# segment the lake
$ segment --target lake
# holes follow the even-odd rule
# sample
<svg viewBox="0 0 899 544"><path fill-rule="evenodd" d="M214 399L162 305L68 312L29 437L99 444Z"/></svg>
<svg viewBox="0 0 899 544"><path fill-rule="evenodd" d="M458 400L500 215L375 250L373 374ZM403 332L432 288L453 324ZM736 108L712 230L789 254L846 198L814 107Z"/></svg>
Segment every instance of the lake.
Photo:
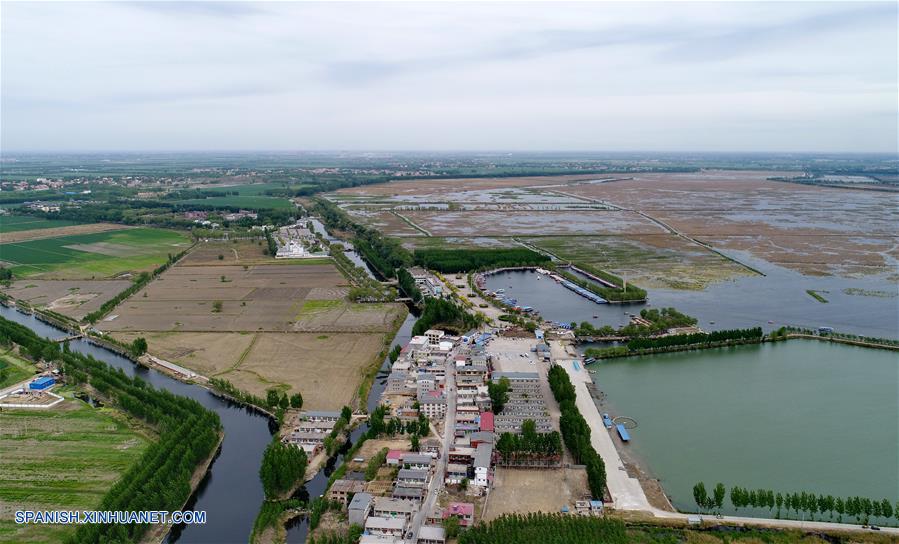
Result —
<svg viewBox="0 0 899 544"><path fill-rule="evenodd" d="M854 495L899 500L899 411L897 407L899 384L899 358L894 352L807 340L793 340L779 343L618 359L591 365L596 386L607 395L602 410L636 419L639 426L630 431L632 440L628 446L649 472L657 476L677 509L695 510L691 487L702 479L709 490L717 483L785 492L809 491L840 496Z"/></svg>

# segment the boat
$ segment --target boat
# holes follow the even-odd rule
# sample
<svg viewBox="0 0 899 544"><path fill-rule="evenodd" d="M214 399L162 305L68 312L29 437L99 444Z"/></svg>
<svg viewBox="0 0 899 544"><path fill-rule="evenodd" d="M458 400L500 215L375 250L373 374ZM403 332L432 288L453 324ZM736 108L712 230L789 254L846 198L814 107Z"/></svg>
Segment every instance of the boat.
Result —
<svg viewBox="0 0 899 544"><path fill-rule="evenodd" d="M595 362L596 360L595 358L591 357L584 360L585 365L586 364L591 364Z"/></svg>
<svg viewBox="0 0 899 544"><path fill-rule="evenodd" d="M594 314L593 317L595 319L597 319L599 316L596 314Z"/></svg>
<svg viewBox="0 0 899 544"><path fill-rule="evenodd" d="M616 429L622 442L629 442L630 439L629 434L623 424L616 424Z"/></svg>
<svg viewBox="0 0 899 544"><path fill-rule="evenodd" d="M612 428L613 424L611 419L608 413L603 413L602 416L603 422L606 428Z"/></svg>

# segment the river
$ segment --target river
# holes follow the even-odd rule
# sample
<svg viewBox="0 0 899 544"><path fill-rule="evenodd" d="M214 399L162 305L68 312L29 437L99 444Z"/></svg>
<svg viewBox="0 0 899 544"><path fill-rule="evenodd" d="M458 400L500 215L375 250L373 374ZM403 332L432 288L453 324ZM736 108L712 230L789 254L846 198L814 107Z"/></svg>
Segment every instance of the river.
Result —
<svg viewBox="0 0 899 544"><path fill-rule="evenodd" d="M264 495L258 473L263 453L276 430L275 422L256 411L214 395L208 389L179 381L157 371L143 367L122 356L84 340L69 341L69 349L89 355L125 372L129 376L139 376L154 387L193 399L219 415L224 431L224 439L218 455L188 503L187 509L207 511L207 524L175 527L168 536L167 542L212 543L247 542ZM66 333L33 317L0 305L0 316L28 327L41 336L53 338L63 337ZM318 497L324 491L329 475L342 460L342 455L337 455L299 492L298 496ZM371 390L368 400L369 411L375 407L386 383L383 368ZM306 524L304 519L290 527L288 534L288 542L305 542ZM408 342L415 317L410 313L394 340L394 344ZM355 441L368 427L364 425L352 431L351 442ZM385 368L389 369L389 360L385 360Z"/></svg>
<svg viewBox="0 0 899 544"><path fill-rule="evenodd" d="M876 337L899 338L899 314L896 296L870 296L847 294L846 290L856 289L860 291L885 295L895 294L897 288L881 278L808 277L763 261L753 260L751 264L765 272L767 276L747 276L711 285L703 291L648 289L649 304L597 304L561 286L546 276L527 271L508 271L486 276L487 290L505 289L505 296L517 299L520 306L532 306L545 319L564 323L588 321L595 326L608 325L618 327L628 322L628 313L639 313L641 308L671 306L698 319L700 327L707 330L756 327L771 330L787 325L812 328L828 326L839 332ZM822 292L828 303L818 302L806 293L806 288Z"/></svg>
<svg viewBox="0 0 899 544"><path fill-rule="evenodd" d="M899 500L899 419L896 396L899 383L899 366L895 352L808 340L792 340L785 342L610 360L590 366L596 386L607 395L602 409L614 416L628 416L637 420L638 426L630 431L631 443L626 446L661 483L678 509L695 510L691 487L702 479L709 490L717 483L786 492L808 491L839 496L855 495L875 499Z"/></svg>

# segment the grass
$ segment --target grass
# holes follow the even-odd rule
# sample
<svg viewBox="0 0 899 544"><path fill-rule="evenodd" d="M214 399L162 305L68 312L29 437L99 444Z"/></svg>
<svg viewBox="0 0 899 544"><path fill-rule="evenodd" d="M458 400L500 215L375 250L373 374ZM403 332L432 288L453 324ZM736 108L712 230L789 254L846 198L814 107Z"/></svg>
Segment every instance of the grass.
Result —
<svg viewBox="0 0 899 544"><path fill-rule="evenodd" d="M32 216L22 215L0 215L0 234L22 231L70 226L78 224L77 222L67 220L47 219Z"/></svg>
<svg viewBox="0 0 899 544"><path fill-rule="evenodd" d="M251 184L223 187L203 187L202 190L205 191L214 192L223 194L237 192L241 196L268 196L263 193L272 190L279 190L286 189L294 191L304 188L314 187L316 185L310 184L294 184L288 185L284 183L272 182L270 183Z"/></svg>
<svg viewBox="0 0 899 544"><path fill-rule="evenodd" d="M15 355L11 350L7 350L0 355L0 389L10 386L23 381L34 375L35 369L31 364Z"/></svg>
<svg viewBox="0 0 899 544"><path fill-rule="evenodd" d="M814 290L809 289L805 292L820 303L828 303L829 301L825 298L818 292Z"/></svg>
<svg viewBox="0 0 899 544"><path fill-rule="evenodd" d="M338 308L345 304L343 300L328 300L307 299L304 302L300 310L298 317L303 314L307 314L334 309Z"/></svg>
<svg viewBox="0 0 899 544"><path fill-rule="evenodd" d="M217 207L235 207L254 210L265 209L291 209L294 205L288 200L283 198L264 196L255 196L251 195L245 196L228 195L224 196L182 200L178 203L189 205L201 205Z"/></svg>
<svg viewBox="0 0 899 544"><path fill-rule="evenodd" d="M16 277L21 278L33 276L50 277L54 279L71 279L112 277L127 272L150 270L164 263L170 254L178 253L190 243L187 234L171 230L147 228L138 228L79 235L41 239L0 245L0 259L12 264L11 270Z"/></svg>
<svg viewBox="0 0 899 544"><path fill-rule="evenodd" d="M14 510L22 508L48 510L94 510L112 484L138 459L148 445L148 438L138 433L125 422L119 412L107 408L97 409L79 401L69 400L49 411L25 410L3 410L3 424L0 428L0 502ZM0 542L60 542L73 533L76 526L15 525L8 512L0 522ZM70 391L63 396L71 397Z"/></svg>

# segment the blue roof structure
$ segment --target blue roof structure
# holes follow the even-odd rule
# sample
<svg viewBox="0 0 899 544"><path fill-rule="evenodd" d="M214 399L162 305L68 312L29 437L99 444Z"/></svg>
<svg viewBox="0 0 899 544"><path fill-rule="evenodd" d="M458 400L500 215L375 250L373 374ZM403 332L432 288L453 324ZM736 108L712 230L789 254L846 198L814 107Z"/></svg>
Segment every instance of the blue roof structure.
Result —
<svg viewBox="0 0 899 544"><path fill-rule="evenodd" d="M29 389L34 390L42 390L46 389L55 384L55 380L51 377L40 377L32 381L29 385Z"/></svg>

